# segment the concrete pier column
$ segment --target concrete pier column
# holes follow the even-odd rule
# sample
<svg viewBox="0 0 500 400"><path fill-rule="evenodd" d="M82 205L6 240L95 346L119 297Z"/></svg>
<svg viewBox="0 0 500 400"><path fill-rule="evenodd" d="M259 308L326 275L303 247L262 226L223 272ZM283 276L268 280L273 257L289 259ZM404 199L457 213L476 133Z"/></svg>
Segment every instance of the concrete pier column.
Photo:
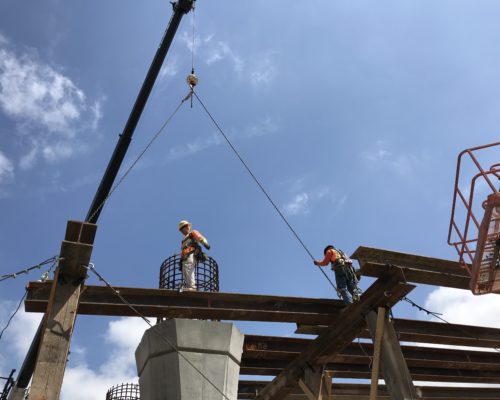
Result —
<svg viewBox="0 0 500 400"><path fill-rule="evenodd" d="M209 321L181 319L172 319L163 322L147 330L144 335L135 353L141 396L141 400L224 400L225 398L180 355L176 352L168 342L177 347L186 358L208 377L213 384L218 388L231 400L236 400L237 396L240 364L244 336L234 324Z"/></svg>

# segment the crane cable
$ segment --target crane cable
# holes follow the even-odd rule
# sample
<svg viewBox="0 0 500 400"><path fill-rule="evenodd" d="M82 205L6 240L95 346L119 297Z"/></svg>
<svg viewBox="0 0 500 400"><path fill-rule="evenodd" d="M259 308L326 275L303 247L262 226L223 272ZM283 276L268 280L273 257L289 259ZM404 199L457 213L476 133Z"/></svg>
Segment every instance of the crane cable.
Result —
<svg viewBox="0 0 500 400"><path fill-rule="evenodd" d="M255 175L234 146L205 105L193 88L192 93L196 98L211 120L215 126L239 160L265 196L298 241L312 260L315 261L315 259L310 251L286 218ZM321 272L340 297L339 289L336 286L320 266L317 266Z"/></svg>
<svg viewBox="0 0 500 400"><path fill-rule="evenodd" d="M113 186L108 194L90 217L88 220L91 221L97 212L104 206L107 201L118 187L124 180L139 161L154 142L157 139L185 102L192 97L190 91L181 101L172 113L167 118L159 129L153 136L144 148L130 166L123 174L117 183Z"/></svg>

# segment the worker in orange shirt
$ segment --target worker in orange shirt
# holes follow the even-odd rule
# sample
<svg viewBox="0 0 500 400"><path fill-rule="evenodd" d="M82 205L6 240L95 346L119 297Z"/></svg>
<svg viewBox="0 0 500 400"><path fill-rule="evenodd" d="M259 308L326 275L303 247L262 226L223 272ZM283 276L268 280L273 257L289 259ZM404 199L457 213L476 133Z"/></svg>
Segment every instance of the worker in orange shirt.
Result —
<svg viewBox="0 0 500 400"><path fill-rule="evenodd" d="M314 260L314 264L321 267L326 266L329 264L334 272L338 291L343 300L346 305L352 304L353 300L358 302L361 291L358 286L357 280L352 264L352 260L347 257L343 251L335 249L333 245L328 245L324 250L324 258L322 261Z"/></svg>
<svg viewBox="0 0 500 400"><path fill-rule="evenodd" d="M181 245L181 255L180 253L183 277L184 279L185 289L192 291L196 290L196 286L195 271L198 261L203 255L201 248L200 243L207 249L211 248L206 238L201 235L197 230L192 230L192 224L185 220L179 222L179 230L184 236Z"/></svg>

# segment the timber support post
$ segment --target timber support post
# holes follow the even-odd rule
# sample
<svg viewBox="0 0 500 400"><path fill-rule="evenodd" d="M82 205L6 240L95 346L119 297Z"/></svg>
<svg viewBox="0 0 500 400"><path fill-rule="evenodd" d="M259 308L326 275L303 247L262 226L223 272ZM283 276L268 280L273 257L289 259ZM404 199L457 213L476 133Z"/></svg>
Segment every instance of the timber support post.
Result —
<svg viewBox="0 0 500 400"><path fill-rule="evenodd" d="M325 373L324 368L318 366L314 367L306 366L304 369L304 378L298 379L298 384L309 400L328 400L331 393L331 378L329 374Z"/></svg>
<svg viewBox="0 0 500 400"><path fill-rule="evenodd" d="M381 335L379 348L380 354L381 367L387 389L391 399L406 400L412 400L417 399L417 393L399 343L394 327L388 319L384 317L383 322L383 328L378 329L377 319L381 314L371 310L364 316L376 347L377 335L380 331ZM375 369L375 361L373 366Z"/></svg>
<svg viewBox="0 0 500 400"><path fill-rule="evenodd" d="M72 334L76 317L79 300L83 284L87 276L87 267L90 261L97 225L85 222L68 221L65 238L61 246L59 266L56 270L49 300L45 314L42 336L37 356L30 392L30 400L54 400L59 398Z"/></svg>

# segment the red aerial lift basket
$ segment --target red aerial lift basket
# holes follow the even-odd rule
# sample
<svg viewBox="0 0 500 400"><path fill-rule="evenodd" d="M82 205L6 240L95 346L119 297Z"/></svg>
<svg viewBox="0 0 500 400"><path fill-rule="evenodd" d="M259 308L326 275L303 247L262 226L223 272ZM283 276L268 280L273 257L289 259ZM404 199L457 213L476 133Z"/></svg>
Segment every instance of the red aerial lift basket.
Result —
<svg viewBox="0 0 500 400"><path fill-rule="evenodd" d="M458 157L453 203L448 238L448 244L454 246L458 253L461 266L468 270L471 277L470 288L474 294L500 293L500 195L499 191L500 171L500 163L493 163L489 169L482 168L475 153L481 151L500 159L500 142L477 147L462 151ZM470 157L475 172L466 191L460 187L461 170L464 166L463 160L466 155ZM475 202L475 194L482 203Z"/></svg>

